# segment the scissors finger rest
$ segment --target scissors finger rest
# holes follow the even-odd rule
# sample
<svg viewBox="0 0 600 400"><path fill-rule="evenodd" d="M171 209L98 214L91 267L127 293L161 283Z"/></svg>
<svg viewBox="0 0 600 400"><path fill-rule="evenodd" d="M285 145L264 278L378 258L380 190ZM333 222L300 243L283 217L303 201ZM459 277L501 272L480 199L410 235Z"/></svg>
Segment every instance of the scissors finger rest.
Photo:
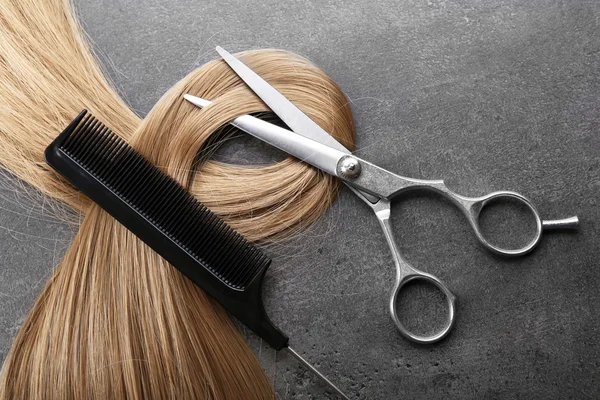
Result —
<svg viewBox="0 0 600 400"><path fill-rule="evenodd" d="M446 337L453 327L455 320L455 312L456 298L445 285L434 275L422 272L411 266L401 255L395 241L390 221L391 207L389 200L381 199L375 203L366 202L372 209L377 217L391 252L396 268L396 280L390 297L389 308L392 319L401 334L406 338L414 342L424 344L434 343ZM402 291L411 282L422 281L428 284L433 284L445 296L447 308L447 316L446 321L440 330L429 335L423 335L417 334L408 329L402 321L398 308L399 297ZM356 194L362 198L361 193Z"/></svg>
<svg viewBox="0 0 600 400"><path fill-rule="evenodd" d="M389 304L391 317L399 331L404 337L414 342L422 344L427 344L434 343L443 339L450 333L455 321L455 314L456 298L442 282L435 276L413 269L412 273L400 275L392 291ZM398 308L399 298L402 290L409 284L420 280L435 286L442 292L446 299L447 317L441 329L429 335L424 335L415 333L410 330L403 324Z"/></svg>

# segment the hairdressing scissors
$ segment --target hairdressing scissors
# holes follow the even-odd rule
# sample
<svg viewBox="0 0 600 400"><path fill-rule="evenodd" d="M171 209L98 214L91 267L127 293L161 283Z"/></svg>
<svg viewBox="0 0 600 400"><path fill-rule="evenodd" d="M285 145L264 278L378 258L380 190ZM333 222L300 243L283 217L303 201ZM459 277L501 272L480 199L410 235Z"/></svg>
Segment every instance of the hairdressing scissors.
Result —
<svg viewBox="0 0 600 400"><path fill-rule="evenodd" d="M396 268L396 278L389 303L391 317L402 335L408 339L418 343L433 343L442 339L450 332L455 320L455 297L441 280L433 275L418 270L410 265L401 255L395 241L390 221L391 208L390 201L401 194L417 189L434 191L447 198L461 210L466 217L480 243L489 250L495 253L508 256L519 256L529 252L539 243L543 229L566 228L576 228L578 224L577 216L560 220L544 221L531 201L519 193L508 191L497 191L484 196L474 198L462 196L448 189L442 180L427 180L408 178L393 173L355 156L267 82L239 60L218 46L217 50L224 60L236 73L272 110L292 131L285 129L257 118L246 115L237 118L230 124L327 173L342 179L349 188L374 211L390 248ZM531 241L519 249L506 249L493 244L484 236L479 224L480 213L487 204L498 199L511 199L521 203L532 213L535 220L536 230ZM423 280L434 285L445 295L448 309L447 320L442 329L431 335L419 335L408 330L399 318L397 307L399 293L406 284L416 280ZM200 107L210 106L210 101L186 94L185 99Z"/></svg>

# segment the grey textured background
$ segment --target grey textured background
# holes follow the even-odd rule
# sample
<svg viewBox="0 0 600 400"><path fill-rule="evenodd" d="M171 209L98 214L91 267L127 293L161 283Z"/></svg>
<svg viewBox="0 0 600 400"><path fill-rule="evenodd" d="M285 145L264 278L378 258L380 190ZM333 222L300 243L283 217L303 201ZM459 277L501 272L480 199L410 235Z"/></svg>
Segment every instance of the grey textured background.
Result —
<svg viewBox="0 0 600 400"><path fill-rule="evenodd" d="M600 390L598 223L600 182L600 3L596 0L464 0L306 1L80 0L75 2L84 25L121 94L143 116L167 89L194 68L216 57L216 43L231 51L272 46L292 50L310 58L339 83L351 101L357 125L358 155L400 174L421 178L442 178L459 194L478 195L501 189L515 190L529 196L547 219L579 215L582 224L578 233L548 233L537 250L526 257L510 260L491 255L478 244L463 217L454 207L434 196L413 195L395 204L393 224L402 252L414 266L440 276L458 297L458 321L449 338L435 346L415 346L399 336L387 314L386 304L394 273L391 258L372 212L346 189L332 208L315 226L292 240L267 248L274 261L264 296L274 323L291 336L291 344L349 394L356 399L571 398L599 398ZM72 236L74 229L45 214L48 203L8 175L2 175L0 197L0 359L4 358L21 322ZM250 333L246 335L275 383L279 398L334 398L324 387L285 353L276 354ZM242 138L231 143L218 157L233 162L271 159L275 153L253 140ZM485 214L488 230L513 236L505 221L512 220L501 209ZM415 287L410 292L422 300L436 300L427 289ZM428 321L439 317L431 308L409 307L406 313L429 312Z"/></svg>

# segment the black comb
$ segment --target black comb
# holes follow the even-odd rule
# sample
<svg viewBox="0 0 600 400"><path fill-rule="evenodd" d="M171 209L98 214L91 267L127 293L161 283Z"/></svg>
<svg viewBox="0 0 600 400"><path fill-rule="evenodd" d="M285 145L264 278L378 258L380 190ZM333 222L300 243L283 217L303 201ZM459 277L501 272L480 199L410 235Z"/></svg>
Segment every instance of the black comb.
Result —
<svg viewBox="0 0 600 400"><path fill-rule="evenodd" d="M189 193L173 179L143 157L124 141L84 109L49 146L45 152L46 162L197 285L207 292L232 314L275 349L279 350L288 346L288 338L271 323L264 309L261 294L263 277L271 261L259 249L230 227Z"/></svg>

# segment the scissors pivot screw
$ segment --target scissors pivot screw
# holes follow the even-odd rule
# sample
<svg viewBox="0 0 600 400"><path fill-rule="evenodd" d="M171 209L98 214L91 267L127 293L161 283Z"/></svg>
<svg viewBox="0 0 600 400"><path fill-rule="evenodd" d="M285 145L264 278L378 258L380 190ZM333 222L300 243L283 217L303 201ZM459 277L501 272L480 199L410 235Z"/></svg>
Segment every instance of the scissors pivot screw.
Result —
<svg viewBox="0 0 600 400"><path fill-rule="evenodd" d="M357 178L361 172L361 165L359 161L355 158L351 156L345 156L339 160L337 167L337 171L340 176L344 178L351 179Z"/></svg>

